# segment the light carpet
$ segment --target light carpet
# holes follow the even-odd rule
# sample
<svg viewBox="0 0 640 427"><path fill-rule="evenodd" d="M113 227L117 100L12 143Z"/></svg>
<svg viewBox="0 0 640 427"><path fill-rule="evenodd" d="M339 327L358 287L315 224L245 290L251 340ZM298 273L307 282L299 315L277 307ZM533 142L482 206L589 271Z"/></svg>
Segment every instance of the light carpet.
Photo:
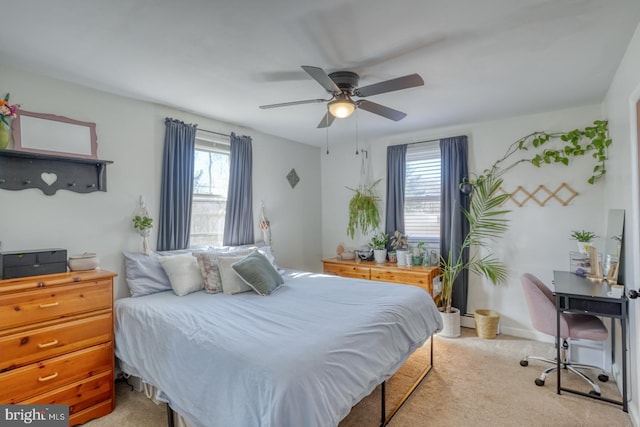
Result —
<svg viewBox="0 0 640 427"><path fill-rule="evenodd" d="M621 406L598 401L564 392L561 396L556 394L556 374L549 376L544 387L535 386L534 380L549 364L532 360L526 368L518 364L524 355L538 355L552 358L556 355L553 345L500 334L494 341L476 337L475 330L463 328L463 337L450 339L434 336L434 368L389 423L390 427L454 426L603 426L632 427L629 416L621 410ZM164 405L156 405L142 394L131 390L126 384L118 383L116 391L116 409L110 415L86 423L86 427L161 427L166 425L166 410ZM387 384L387 409L392 409L419 373L428 355L428 348L417 351ZM339 427L362 427L379 425L380 415L380 388L361 401L341 423ZM563 374L563 385L588 392L589 388L572 374ZM599 383L605 397L621 400L614 382Z"/></svg>

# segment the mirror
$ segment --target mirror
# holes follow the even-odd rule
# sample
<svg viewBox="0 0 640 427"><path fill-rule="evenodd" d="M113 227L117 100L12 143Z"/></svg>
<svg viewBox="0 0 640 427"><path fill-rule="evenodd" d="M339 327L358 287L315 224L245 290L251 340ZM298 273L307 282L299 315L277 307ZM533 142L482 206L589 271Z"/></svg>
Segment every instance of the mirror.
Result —
<svg viewBox="0 0 640 427"><path fill-rule="evenodd" d="M97 159L97 139L95 123L83 122L65 117L48 114L35 113L22 110L18 110L12 122L12 128L15 150L39 153L62 155Z"/></svg>
<svg viewBox="0 0 640 427"><path fill-rule="evenodd" d="M602 259L603 265L603 275L611 285L617 283L621 267L621 258L623 241L624 225L624 210L620 209L610 209L608 215L605 245L604 251Z"/></svg>

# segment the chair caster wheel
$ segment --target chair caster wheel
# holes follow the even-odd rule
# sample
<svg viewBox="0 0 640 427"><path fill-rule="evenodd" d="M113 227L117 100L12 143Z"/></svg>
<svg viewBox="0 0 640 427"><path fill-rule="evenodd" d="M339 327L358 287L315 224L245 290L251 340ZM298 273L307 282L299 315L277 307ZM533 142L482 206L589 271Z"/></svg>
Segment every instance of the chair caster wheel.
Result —
<svg viewBox="0 0 640 427"><path fill-rule="evenodd" d="M590 390L588 394L591 395L600 397L601 395L602 394L594 390Z"/></svg>
<svg viewBox="0 0 640 427"><path fill-rule="evenodd" d="M607 382L609 380L609 376L605 374L601 374L598 376L598 380L602 382Z"/></svg>
<svg viewBox="0 0 640 427"><path fill-rule="evenodd" d="M541 378L537 378L535 381L535 384L538 386L544 386L545 382L546 381L539 379Z"/></svg>
<svg viewBox="0 0 640 427"><path fill-rule="evenodd" d="M524 367L528 366L528 360L521 360L520 363L520 365Z"/></svg>

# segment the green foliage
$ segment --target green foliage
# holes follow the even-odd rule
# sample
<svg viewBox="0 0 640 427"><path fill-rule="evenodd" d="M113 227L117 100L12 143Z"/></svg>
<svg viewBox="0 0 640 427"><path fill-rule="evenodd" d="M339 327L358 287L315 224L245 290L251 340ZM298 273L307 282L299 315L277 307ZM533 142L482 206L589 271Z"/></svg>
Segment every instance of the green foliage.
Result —
<svg viewBox="0 0 640 427"><path fill-rule="evenodd" d="M568 166L572 158L583 156L590 153L595 162L591 175L588 179L589 184L593 184L606 174L607 149L613 143L608 134L608 120L595 120L592 126L588 126L583 129L576 129L566 132L549 133L540 131L533 132L513 143L502 158L495 162L491 169L485 170L484 175L491 174L498 177L518 164L526 162L538 167L548 164L560 164ZM521 159L506 167L502 167L502 163L515 153L529 151L531 148L538 151L533 157ZM553 148L548 147L550 143L558 140L564 143L561 147Z"/></svg>
<svg viewBox="0 0 640 427"><path fill-rule="evenodd" d="M348 187L347 188L355 193L349 203L349 219L347 231L348 235L353 239L357 229L359 229L363 235L378 228L380 220L377 204L381 199L374 193L374 188L381 180L377 180L370 187L353 189Z"/></svg>
<svg viewBox="0 0 640 427"><path fill-rule="evenodd" d="M373 249L385 249L386 245L388 241L388 235L381 231L377 233L371 238L371 240L370 244Z"/></svg>
<svg viewBox="0 0 640 427"><path fill-rule="evenodd" d="M571 234L571 238L578 241L579 242L583 242L585 243L590 242L594 239L598 237L594 232L582 230L578 231L574 230Z"/></svg>
<svg viewBox="0 0 640 427"><path fill-rule="evenodd" d="M404 249L408 247L407 236L399 231L397 229L391 237L391 247L396 250L400 249Z"/></svg>
<svg viewBox="0 0 640 427"><path fill-rule="evenodd" d="M492 240L502 237L508 228L508 220L503 216L510 211L500 209L501 204L505 202L510 195L497 193L502 183L502 179L489 175L473 182L470 197L470 210L461 209L469 223L469 231L462 244L459 252L455 253L451 247L447 258L441 257L442 299L446 312L451 312L451 303L453 284L460 273L466 269L474 273L485 277L495 284L504 283L507 278L507 268L502 262L496 259L489 249L489 244ZM469 259L465 263L463 253L469 253ZM470 254L471 246L475 246L479 249Z"/></svg>
<svg viewBox="0 0 640 427"><path fill-rule="evenodd" d="M133 219L134 228L137 230L142 231L149 229L153 227L153 221L151 217L145 216L136 215Z"/></svg>

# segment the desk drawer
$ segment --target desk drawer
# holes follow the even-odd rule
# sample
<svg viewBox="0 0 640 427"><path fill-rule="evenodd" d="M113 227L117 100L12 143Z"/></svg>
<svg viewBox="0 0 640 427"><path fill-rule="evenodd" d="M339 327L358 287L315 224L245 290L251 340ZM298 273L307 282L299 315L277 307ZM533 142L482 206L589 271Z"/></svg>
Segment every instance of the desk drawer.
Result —
<svg viewBox="0 0 640 427"><path fill-rule="evenodd" d="M113 347L111 342L92 347L29 365L0 374L0 404L14 404L43 393L51 391L74 382L89 378L101 372L113 370Z"/></svg>
<svg viewBox="0 0 640 427"><path fill-rule="evenodd" d="M345 277L365 279L370 280L370 267L362 267L349 265L345 265L325 263L324 266L324 273Z"/></svg>
<svg viewBox="0 0 640 427"><path fill-rule="evenodd" d="M573 312L586 313L594 315L600 315L610 317L622 317L623 313L623 305L617 300L612 302L600 300L577 298L573 298L569 296L561 296L561 308L567 311Z"/></svg>
<svg viewBox="0 0 640 427"><path fill-rule="evenodd" d="M75 320L70 319L64 323L56 323L50 321L51 325L29 330L22 330L0 338L0 372L20 367L39 360L71 352L76 350L112 340L112 316L110 312L88 317L79 317Z"/></svg>
<svg viewBox="0 0 640 427"><path fill-rule="evenodd" d="M47 288L4 295L0 295L0 325L6 329L52 319L67 317L74 314L91 311L103 308L110 308L112 303L112 282L108 280L97 282L88 282L56 288L47 289Z"/></svg>

